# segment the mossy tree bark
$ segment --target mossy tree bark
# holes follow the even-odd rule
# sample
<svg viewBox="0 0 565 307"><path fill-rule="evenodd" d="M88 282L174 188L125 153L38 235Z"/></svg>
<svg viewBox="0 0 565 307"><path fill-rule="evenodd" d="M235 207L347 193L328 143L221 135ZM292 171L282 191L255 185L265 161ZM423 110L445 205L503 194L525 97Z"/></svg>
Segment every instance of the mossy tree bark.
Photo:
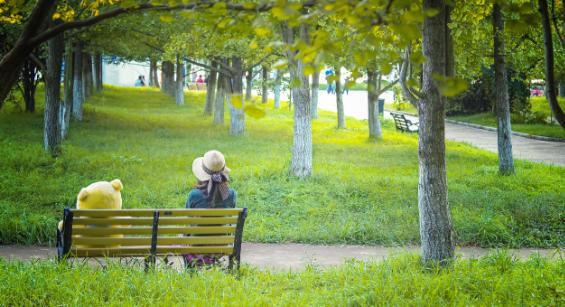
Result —
<svg viewBox="0 0 565 307"><path fill-rule="evenodd" d="M163 61L162 64L162 86L161 90L166 94L173 97L175 96L175 92L174 71L174 64L170 61Z"/></svg>
<svg viewBox="0 0 565 307"><path fill-rule="evenodd" d="M60 85L62 60L64 47L63 34L61 34L48 41L48 49L47 66L45 79L46 83L45 92L44 129L44 149L53 156L59 155L60 149L61 135L59 122L60 110Z"/></svg>
<svg viewBox="0 0 565 307"><path fill-rule="evenodd" d="M510 117L510 107L508 89L508 82L506 68L504 34L504 23L500 5L496 3L493 6L492 17L494 41L494 55L493 53L495 75L496 93L497 133L499 165L499 173L505 175L514 174L514 166L512 154L512 135Z"/></svg>
<svg viewBox="0 0 565 307"><path fill-rule="evenodd" d="M418 196L419 218L422 255L423 262L434 262L445 263L453 258L454 252L454 245L453 230L447 194L447 184L445 158L445 132L444 111L445 99L440 93L434 75L446 75L446 64L447 43L446 38L447 20L446 16L447 10L445 1L439 0L424 0L424 10L436 10L440 13L432 17L428 16L424 19L422 48L426 61L423 66L423 78L421 98L418 104L419 108L419 143L418 147L419 159L419 175Z"/></svg>

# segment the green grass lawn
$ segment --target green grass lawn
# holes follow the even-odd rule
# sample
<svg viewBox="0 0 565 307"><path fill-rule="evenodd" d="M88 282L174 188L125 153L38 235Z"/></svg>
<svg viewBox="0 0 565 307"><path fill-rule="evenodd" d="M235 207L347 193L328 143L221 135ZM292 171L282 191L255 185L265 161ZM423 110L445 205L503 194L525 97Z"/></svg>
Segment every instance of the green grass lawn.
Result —
<svg viewBox="0 0 565 307"><path fill-rule="evenodd" d="M449 269L423 269L418 257L402 255L377 263L350 262L342 266L322 271L311 267L302 272L271 272L242 267L239 275L230 274L215 270L198 271L193 273L164 269L148 272L127 266L111 265L102 270L79 264L72 267L49 261L37 261L28 263L0 261L0 296L5 306L59 306L63 305L100 306L169 306L173 305L200 306L419 306L561 306L565 303L564 284L565 267L563 260L550 261L537 257L524 261L517 261L500 252L478 260L456 260Z"/></svg>
<svg viewBox="0 0 565 307"><path fill-rule="evenodd" d="M41 101L36 114L23 114L7 104L0 113L0 231L0 243L42 244L54 242L56 225L64 207L73 206L79 189L95 181L120 178L125 186L122 192L124 208L184 207L188 191L196 183L191 173L191 161L211 149L223 150L232 173L232 185L238 192L238 205L248 207L250 211L243 238L248 242L284 242L404 245L419 243L417 196L418 180L417 135L397 133L390 122L385 122L384 139L379 142L368 142L367 122L348 119L348 130L335 130L335 113L322 112L314 124L314 176L306 180L299 180L288 175L292 134L292 115L285 106L280 110L273 110L271 105L265 106L267 117L260 119L247 118L247 136L230 137L227 127L212 126L211 119L202 116L204 93L186 93L187 106L177 107L172 99L156 90L108 88L101 94L91 97L85 107L85 121L71 123L70 137L63 145L63 156L51 159L42 149L43 124ZM517 175L508 177L497 176L497 155L459 143L448 142L446 155L450 205L458 244L509 247L532 246L564 246L565 168L520 161L516 162Z"/></svg>
<svg viewBox="0 0 565 307"><path fill-rule="evenodd" d="M512 125L512 130L515 131L536 135L560 138L565 138L565 131L558 123L548 124L534 124L518 123L513 120ZM471 115L450 117L450 119L473 123L486 126L495 127L497 126L497 120L495 115L491 113L480 113ZM551 110L545 97L531 97L532 112L536 113L537 112L547 117L551 116ZM559 103L562 108L565 109L565 99L559 98Z"/></svg>

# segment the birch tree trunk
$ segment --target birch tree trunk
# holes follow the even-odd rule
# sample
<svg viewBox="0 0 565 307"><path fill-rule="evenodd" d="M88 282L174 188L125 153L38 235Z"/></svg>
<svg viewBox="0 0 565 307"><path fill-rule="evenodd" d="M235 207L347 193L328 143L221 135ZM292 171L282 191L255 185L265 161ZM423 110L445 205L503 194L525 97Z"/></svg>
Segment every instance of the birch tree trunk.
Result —
<svg viewBox="0 0 565 307"><path fill-rule="evenodd" d="M252 97L253 76L253 70L252 68L247 71L246 80L246 89L245 100L247 101L251 101Z"/></svg>
<svg viewBox="0 0 565 307"><path fill-rule="evenodd" d="M367 72L368 94L368 114L369 136L370 139L378 139L382 138L382 132L380 120L379 115L379 106L378 101L380 90L380 82L377 81L381 77L372 70L368 68Z"/></svg>
<svg viewBox="0 0 565 307"><path fill-rule="evenodd" d="M225 100L226 90L228 86L229 79L223 74L219 72L217 83L217 91L215 97L215 106L213 110L214 114L214 124L219 125L224 125L224 116Z"/></svg>
<svg viewBox="0 0 565 307"><path fill-rule="evenodd" d="M206 98L205 108L204 109L204 115L212 115L215 102L216 89L217 73L214 69L215 69L216 69L218 65L216 61L212 59L211 63L211 67L214 68L210 72L208 79Z"/></svg>
<svg viewBox="0 0 565 307"><path fill-rule="evenodd" d="M496 2L493 6L492 18L494 41L494 64L496 89L496 109L498 125L497 126L498 146L499 168L499 173L505 175L514 174L514 166L512 154L512 136L510 116L510 109L508 89L508 84L505 60L504 25L501 8Z"/></svg>
<svg viewBox="0 0 565 307"><path fill-rule="evenodd" d="M304 64L302 60L296 58L296 54L290 50L286 51L291 80L299 80L300 85L291 89L294 102L294 115L293 138L291 165L291 173L300 178L308 177L312 175L312 135L310 95L309 78L304 75ZM287 23L283 23L282 29L283 39L285 43L290 45L294 43L295 29L289 27ZM298 30L301 39L306 42L308 38L306 25L302 24Z"/></svg>
<svg viewBox="0 0 565 307"><path fill-rule="evenodd" d="M312 87L311 98L311 113L312 119L317 119L318 117L318 105L319 83L319 77L320 77L319 73L320 73L318 69L315 69L315 70L312 76L312 84L311 89Z"/></svg>
<svg viewBox="0 0 565 307"><path fill-rule="evenodd" d="M341 79L341 67L337 67L335 68L336 80L336 95L337 113L337 117L338 121L337 128L340 129L345 129L346 127L343 99L343 91Z"/></svg>
<svg viewBox="0 0 565 307"><path fill-rule="evenodd" d="M44 123L44 149L53 156L59 155L60 151L61 134L59 125L60 107L60 91L61 69L62 59L64 46L63 35L61 34L48 41L48 51L46 75Z"/></svg>
<svg viewBox="0 0 565 307"><path fill-rule="evenodd" d="M268 88L269 74L269 70L267 66L262 66L262 104L266 104L268 101Z"/></svg>
<svg viewBox="0 0 565 307"><path fill-rule="evenodd" d="M445 39L445 32L447 28L446 5L443 0L424 0L424 10L436 10L440 13L432 17L425 17L423 25L423 37L422 46L423 54L427 59L423 66L422 97L419 102L419 175L418 198L419 216L422 256L423 262L435 262L444 263L452 259L454 254L454 247L453 230L448 201L445 156L445 134L444 111L445 98L441 96L434 78L435 74L446 75L446 61L447 43Z"/></svg>
<svg viewBox="0 0 565 307"><path fill-rule="evenodd" d="M176 87L175 91L176 101L177 106L185 105L184 104L184 65L179 56L177 54L176 63Z"/></svg>
<svg viewBox="0 0 565 307"><path fill-rule="evenodd" d="M233 74L231 80L231 96L230 111L231 117L230 134L236 136L245 134L245 116L244 112L245 102L243 99L243 90L242 77L243 73L242 66L242 61L240 57L232 57L232 66ZM233 104L237 101L241 106L235 105Z"/></svg>
<svg viewBox="0 0 565 307"><path fill-rule="evenodd" d="M277 70L274 84L274 107L275 109L279 109L280 107L281 93L282 73L280 70Z"/></svg>
<svg viewBox="0 0 565 307"><path fill-rule="evenodd" d="M61 138L66 139L68 135L72 108L73 104L73 72L74 68L73 61L73 45L71 41L67 40L65 48L65 62L64 85L64 102L61 107L60 118L60 124Z"/></svg>
<svg viewBox="0 0 565 307"><path fill-rule="evenodd" d="M83 115L83 103L84 103L82 71L83 69L83 63L82 61L83 57L82 46L82 42L77 42L74 47L73 78L73 94L72 115L75 120L82 121Z"/></svg>

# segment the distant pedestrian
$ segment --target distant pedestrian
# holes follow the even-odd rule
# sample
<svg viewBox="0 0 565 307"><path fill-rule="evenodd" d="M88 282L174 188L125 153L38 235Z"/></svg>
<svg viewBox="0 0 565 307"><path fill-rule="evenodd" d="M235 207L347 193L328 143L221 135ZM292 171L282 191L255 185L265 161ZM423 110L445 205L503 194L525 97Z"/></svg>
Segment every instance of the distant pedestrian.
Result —
<svg viewBox="0 0 565 307"><path fill-rule="evenodd" d="M203 75L199 75L197 80L196 81L197 89L199 90L203 90L204 88L205 81L204 80L202 76Z"/></svg>
<svg viewBox="0 0 565 307"><path fill-rule="evenodd" d="M138 79L135 81L134 86L137 87L141 87L145 86L144 77L145 76L139 75Z"/></svg>
<svg viewBox="0 0 565 307"><path fill-rule="evenodd" d="M335 94L335 86L333 82L333 80L331 80L331 78L334 74L334 73L333 69L329 68L330 69L325 70L325 74L327 85L327 93L330 94Z"/></svg>

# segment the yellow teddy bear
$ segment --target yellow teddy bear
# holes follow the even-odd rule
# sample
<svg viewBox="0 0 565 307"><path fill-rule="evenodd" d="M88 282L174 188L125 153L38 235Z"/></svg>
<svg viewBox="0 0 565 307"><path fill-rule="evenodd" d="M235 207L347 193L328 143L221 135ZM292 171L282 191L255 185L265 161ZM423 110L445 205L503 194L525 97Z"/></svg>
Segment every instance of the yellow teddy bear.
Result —
<svg viewBox="0 0 565 307"><path fill-rule="evenodd" d="M110 182L104 181L96 182L91 184L85 188L82 188L77 197L76 208L79 209L122 209L122 204L121 191L123 187L122 183L119 179L115 179ZM59 229L62 230L62 220L59 224Z"/></svg>

